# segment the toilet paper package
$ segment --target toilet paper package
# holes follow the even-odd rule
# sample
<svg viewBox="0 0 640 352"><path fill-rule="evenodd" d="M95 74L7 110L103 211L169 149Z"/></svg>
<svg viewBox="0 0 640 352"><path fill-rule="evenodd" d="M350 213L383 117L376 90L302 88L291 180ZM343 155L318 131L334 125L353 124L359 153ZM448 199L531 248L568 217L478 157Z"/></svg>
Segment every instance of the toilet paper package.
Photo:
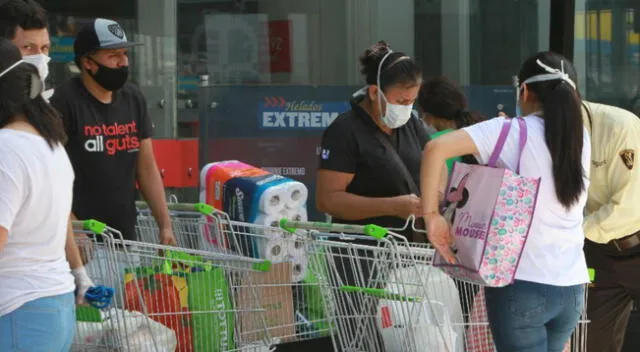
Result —
<svg viewBox="0 0 640 352"><path fill-rule="evenodd" d="M285 209L282 213L283 217L289 220L294 221L301 222L305 222L308 220L308 216L306 208L302 207L300 208L295 209L291 209L285 208Z"/></svg>
<svg viewBox="0 0 640 352"><path fill-rule="evenodd" d="M204 166L200 174L200 201L213 206L217 209L223 210L223 191L225 183L229 180L236 177L248 177L269 175L267 171L242 162L237 160L229 160L210 163Z"/></svg>
<svg viewBox="0 0 640 352"><path fill-rule="evenodd" d="M261 225L256 232L259 235L270 237L275 237L282 236L285 232L279 227L279 223L282 218L282 216L275 214L271 215L260 213L253 223L257 225Z"/></svg>
<svg viewBox="0 0 640 352"><path fill-rule="evenodd" d="M249 177L238 177L230 179L226 182L223 192L223 209L230 217L233 220L244 222L254 223L261 212L268 215L279 214L285 207L284 200L288 179L278 175L268 174L268 175Z"/></svg>
<svg viewBox="0 0 640 352"><path fill-rule="evenodd" d="M266 241L277 238L283 241L281 244L283 255L286 255L288 247L287 242L283 240L284 232L277 227L280 220L280 216L275 215L259 214L254 223L257 225L264 225L264 227L258 227L240 226L235 228L234 235L238 243L231 243L231 247L237 252L249 257L256 258L265 258L263 249L266 245Z"/></svg>
<svg viewBox="0 0 640 352"><path fill-rule="evenodd" d="M287 209L293 210L306 207L306 205L308 198L308 189L303 183L296 181L291 180L286 186L285 205Z"/></svg>
<svg viewBox="0 0 640 352"><path fill-rule="evenodd" d="M292 266L292 282L299 282L303 281L307 274L308 266L308 260L306 256L303 257L291 258Z"/></svg>
<svg viewBox="0 0 640 352"><path fill-rule="evenodd" d="M307 243L304 236L299 235L295 234L286 238L286 243L287 253L289 257L294 258L306 258L307 254Z"/></svg>
<svg viewBox="0 0 640 352"><path fill-rule="evenodd" d="M258 237L254 239L254 249L255 251L253 257L256 258L269 260L273 263L281 263L287 261L288 258L287 253L288 249L285 240L281 237Z"/></svg>

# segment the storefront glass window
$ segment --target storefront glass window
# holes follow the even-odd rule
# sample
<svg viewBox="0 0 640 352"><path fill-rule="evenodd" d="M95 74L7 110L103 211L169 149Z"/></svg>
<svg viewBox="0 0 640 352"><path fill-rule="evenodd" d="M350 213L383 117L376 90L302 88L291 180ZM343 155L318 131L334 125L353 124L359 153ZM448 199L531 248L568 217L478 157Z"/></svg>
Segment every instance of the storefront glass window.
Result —
<svg viewBox="0 0 640 352"><path fill-rule="evenodd" d="M78 70L74 63L73 42L77 31L86 22L96 17L109 18L119 22L124 28L129 39L145 44L131 49L129 57L131 62L130 81L139 86L147 99L150 113L155 125L155 135L160 138L172 137L175 132L176 63L176 43L175 39L176 27L175 0L115 0L98 2L77 0L41 0L42 4L49 13L51 42L52 40L50 71L51 69L50 82L54 87L77 74Z"/></svg>
<svg viewBox="0 0 640 352"><path fill-rule="evenodd" d="M613 105L629 110L640 116L640 6L637 1L629 0L606 1L598 0L578 0L576 4L574 59L580 77L580 89L587 99L597 102Z"/></svg>

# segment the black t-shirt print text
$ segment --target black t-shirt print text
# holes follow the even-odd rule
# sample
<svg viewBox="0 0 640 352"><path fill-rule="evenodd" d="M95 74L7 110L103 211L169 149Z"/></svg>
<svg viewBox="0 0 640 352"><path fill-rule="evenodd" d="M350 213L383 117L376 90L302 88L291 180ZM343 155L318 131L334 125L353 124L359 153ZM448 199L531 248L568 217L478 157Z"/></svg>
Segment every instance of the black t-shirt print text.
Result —
<svg viewBox="0 0 640 352"><path fill-rule="evenodd" d="M136 122L132 122L123 124L115 123L109 125L105 124L93 125L85 125L83 128L83 134L86 139L85 146L86 151L91 152L103 152L109 155L114 155L118 152L135 152L139 150L140 146L140 141L138 137L138 130Z"/></svg>

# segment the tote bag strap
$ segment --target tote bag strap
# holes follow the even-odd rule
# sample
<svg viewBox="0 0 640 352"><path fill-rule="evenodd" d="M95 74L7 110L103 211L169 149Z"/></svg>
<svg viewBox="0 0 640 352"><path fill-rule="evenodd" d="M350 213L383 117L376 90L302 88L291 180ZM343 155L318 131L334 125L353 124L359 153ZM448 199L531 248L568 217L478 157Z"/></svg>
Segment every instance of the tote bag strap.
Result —
<svg viewBox="0 0 640 352"><path fill-rule="evenodd" d="M406 165L402 160L400 156L396 150L385 136L383 136L381 130L377 129L375 136L385 148L397 166L411 192L420 197L420 191L411 174Z"/></svg>
<svg viewBox="0 0 640 352"><path fill-rule="evenodd" d="M504 123L500 134L498 140L490 157L488 164L489 167L495 167L498 159L500 155L505 143L511 128L512 123L512 119L506 119ZM514 118L517 120L520 128L519 139L519 150L517 168L515 172L519 174L520 170L520 166L521 158L523 151L527 141L527 127L526 123L523 118L519 117Z"/></svg>

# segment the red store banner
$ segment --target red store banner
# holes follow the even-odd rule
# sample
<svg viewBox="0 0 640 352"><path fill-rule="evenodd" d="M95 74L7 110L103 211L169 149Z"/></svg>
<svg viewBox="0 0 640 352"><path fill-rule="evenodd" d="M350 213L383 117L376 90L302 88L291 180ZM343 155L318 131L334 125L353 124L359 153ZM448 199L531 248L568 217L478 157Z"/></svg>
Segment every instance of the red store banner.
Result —
<svg viewBox="0 0 640 352"><path fill-rule="evenodd" d="M270 63L270 73L289 73L292 71L291 48L291 21L287 20L269 21L269 41Z"/></svg>

